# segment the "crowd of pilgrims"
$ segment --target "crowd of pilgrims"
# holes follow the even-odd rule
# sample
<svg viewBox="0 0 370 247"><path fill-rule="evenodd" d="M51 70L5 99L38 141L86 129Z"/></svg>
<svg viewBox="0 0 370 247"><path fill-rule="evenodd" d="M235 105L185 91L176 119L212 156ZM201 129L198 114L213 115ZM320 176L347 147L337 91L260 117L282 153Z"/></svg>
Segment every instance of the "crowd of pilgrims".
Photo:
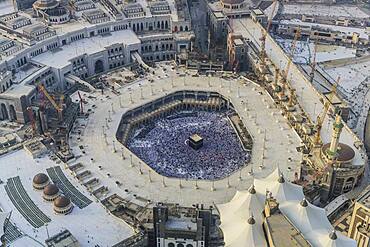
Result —
<svg viewBox="0 0 370 247"><path fill-rule="evenodd" d="M165 176L186 179L217 179L222 178L249 162L250 156L248 152L244 150L227 116L227 111L218 112L196 111L192 112L188 111L180 111L163 118L155 120L148 124L139 126L133 131L127 142L128 148L146 163L159 173ZM199 134L203 139L203 145L199 150L195 150L188 145L188 138L194 134Z"/></svg>

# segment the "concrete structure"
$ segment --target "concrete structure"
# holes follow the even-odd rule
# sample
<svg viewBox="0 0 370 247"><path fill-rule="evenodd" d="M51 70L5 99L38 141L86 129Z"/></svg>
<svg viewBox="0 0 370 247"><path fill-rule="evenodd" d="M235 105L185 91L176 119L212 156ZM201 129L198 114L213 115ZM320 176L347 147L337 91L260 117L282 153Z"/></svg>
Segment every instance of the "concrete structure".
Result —
<svg viewBox="0 0 370 247"><path fill-rule="evenodd" d="M293 64L291 64L286 78L290 78L287 86L287 79L284 79L284 75L279 72L285 70L290 60L272 38L268 35L266 41L266 51L270 61L268 65L268 74L263 76L266 82L266 86L271 94L282 105L284 113L291 122L297 132L301 137L305 145L311 152L306 161L311 170L310 172L303 169L300 176L310 180L318 174L325 174L329 172L325 183L323 183L323 190L330 188L328 193L324 193L322 199L324 201L330 200L342 193L347 192L361 184L362 178L365 171L367 159L365 151L361 141L343 121L334 123L335 127L343 124L340 142L349 146L348 152L343 149L344 161L341 161L344 165L338 165L338 168L333 169L325 155L321 157L321 145L315 147L313 140L314 122L320 113L316 111L314 105L322 104L319 100L322 96L311 84L297 67ZM234 30L250 41L248 56L252 69L257 72L261 70L258 58L258 49L260 45L261 30L262 26L258 22L251 19L241 19L234 22ZM335 133L335 131L333 139L330 132L321 130L320 135L323 143L329 143L332 139L334 144L338 141ZM299 97L299 107L289 108L291 99ZM324 121L323 125L327 124L332 119L328 116ZM337 191L333 193L335 185L339 186ZM334 107L330 107L330 112L335 112ZM352 156L350 150L353 150L355 154ZM299 92L299 96L295 96L295 92ZM322 182L322 179L317 179L318 183ZM338 181L333 178L337 177Z"/></svg>
<svg viewBox="0 0 370 247"><path fill-rule="evenodd" d="M69 230L65 230L49 238L45 241L47 247L80 247L80 244L79 244L77 239L73 236Z"/></svg>
<svg viewBox="0 0 370 247"><path fill-rule="evenodd" d="M366 247L370 246L370 191L370 187L367 187L357 200L355 203L352 214L349 227L348 236L356 240L359 247Z"/></svg>
<svg viewBox="0 0 370 247"><path fill-rule="evenodd" d="M196 209L177 208L177 210L170 210L167 206L159 205L153 208L153 218L155 242L155 246L160 247L177 247L181 246L192 247L202 247L209 246L210 238L211 219L212 211L204 209L194 210Z"/></svg>
<svg viewBox="0 0 370 247"><path fill-rule="evenodd" d="M141 8L143 12L148 12L145 17L138 15L134 5L128 5L123 8L118 2L114 5L104 1L102 5L97 6L88 2L87 7L77 6L81 1L74 2L73 6L82 13L72 15L68 9L60 3L50 0L40 0L33 3L33 7L38 19L23 12L12 13L1 17L3 24L0 39L4 39L0 48L6 56L0 63L0 74L5 80L1 80L0 91L1 119L24 123L29 121L26 110L35 100L37 96L36 86L41 83L50 91L58 91L62 92L73 86L77 80L73 76L83 79L121 66L125 66L135 63L136 59L132 59L132 54L136 52L142 56L144 61L154 61L174 59L177 53L191 51L193 35L190 23L189 8L184 0L174 1L169 5L160 6L153 4ZM51 61L50 56L59 56L64 59ZM72 17L78 20L71 23ZM49 26L40 23L45 21ZM122 13L117 10L122 8Z"/></svg>

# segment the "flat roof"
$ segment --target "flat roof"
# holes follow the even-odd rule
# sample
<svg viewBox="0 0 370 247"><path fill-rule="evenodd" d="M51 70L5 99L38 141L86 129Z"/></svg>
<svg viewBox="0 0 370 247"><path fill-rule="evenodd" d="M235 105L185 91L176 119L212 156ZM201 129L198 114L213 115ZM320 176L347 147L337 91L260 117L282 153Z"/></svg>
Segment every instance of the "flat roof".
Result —
<svg viewBox="0 0 370 247"><path fill-rule="evenodd" d="M284 8L282 8L282 15L287 14L291 14L298 15L296 14L310 15L328 17L334 18L339 17L346 17L351 19L362 18L370 18L370 16L367 14L357 6L353 5L336 5L314 4L308 4L300 3L294 4L284 3Z"/></svg>
<svg viewBox="0 0 370 247"><path fill-rule="evenodd" d="M123 43L127 45L136 44L140 43L140 41L132 30L123 30L119 31L113 32L109 35L92 37L88 38L85 38L67 45L63 46L59 49L41 54L33 58L32 60L37 62L51 67L60 69L65 67L70 64L69 60L73 59L75 57L80 56L84 54L93 54L105 50L105 48L113 44ZM54 59L57 57L59 59Z"/></svg>
<svg viewBox="0 0 370 247"><path fill-rule="evenodd" d="M269 230L272 237L273 243L274 241L275 246L287 246L308 247L312 247L308 242L302 235L289 221L283 214L279 211L266 218L266 221L270 229Z"/></svg>
<svg viewBox="0 0 370 247"><path fill-rule="evenodd" d="M369 32L364 28L352 27L344 26L332 25L322 24L318 23L304 22L298 19L291 19L287 20L281 20L280 23L283 24L300 25L304 25L304 26L313 28L315 27L319 27L326 30L328 29L334 31L338 31L347 35L352 35L355 33L359 34L359 37L363 39L369 39Z"/></svg>
<svg viewBox="0 0 370 247"><path fill-rule="evenodd" d="M203 140L203 138L197 134L194 134L189 137L193 140L193 141L198 142L202 140Z"/></svg>

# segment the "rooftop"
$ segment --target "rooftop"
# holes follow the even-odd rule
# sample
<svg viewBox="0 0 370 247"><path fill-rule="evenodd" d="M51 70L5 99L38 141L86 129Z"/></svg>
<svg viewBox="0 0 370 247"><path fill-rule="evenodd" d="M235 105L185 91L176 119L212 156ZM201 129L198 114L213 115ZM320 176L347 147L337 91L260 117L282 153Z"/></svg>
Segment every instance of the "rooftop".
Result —
<svg viewBox="0 0 370 247"><path fill-rule="evenodd" d="M92 37L79 40L63 47L57 50L49 51L38 56L33 58L33 61L55 68L64 68L70 64L69 60L75 57L80 56L84 54L93 54L101 51L105 51L105 47L107 47L113 44L122 43L126 45L139 44L140 42L136 35L133 31L129 30L120 30L122 31L113 32L109 35ZM56 56L61 59L50 59Z"/></svg>

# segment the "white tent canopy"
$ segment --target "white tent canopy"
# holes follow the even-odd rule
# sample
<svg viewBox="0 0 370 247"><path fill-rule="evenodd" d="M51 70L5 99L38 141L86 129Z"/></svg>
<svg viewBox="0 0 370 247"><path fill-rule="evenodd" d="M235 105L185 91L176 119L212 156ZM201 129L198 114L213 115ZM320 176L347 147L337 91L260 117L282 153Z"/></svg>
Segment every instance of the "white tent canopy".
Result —
<svg viewBox="0 0 370 247"><path fill-rule="evenodd" d="M287 181L278 168L274 172L264 179L255 179L254 184L248 191L237 191L235 195L229 203L216 205L220 213L221 224L221 228L224 234L225 246L229 247L252 246L267 246L262 227L263 220L262 215L265 199L268 195L275 198L279 204L279 209L312 246L319 247L336 246L357 247L356 241L334 231L332 226L327 218L325 210L305 201L302 187ZM253 216L253 220L249 219Z"/></svg>
<svg viewBox="0 0 370 247"><path fill-rule="evenodd" d="M257 195L253 185L248 191L237 191L234 197L229 203L217 205L218 210L220 211L221 221L221 225L224 235L224 241L230 245L228 246L266 246L265 239L263 235L262 220L263 204L257 196Z"/></svg>

